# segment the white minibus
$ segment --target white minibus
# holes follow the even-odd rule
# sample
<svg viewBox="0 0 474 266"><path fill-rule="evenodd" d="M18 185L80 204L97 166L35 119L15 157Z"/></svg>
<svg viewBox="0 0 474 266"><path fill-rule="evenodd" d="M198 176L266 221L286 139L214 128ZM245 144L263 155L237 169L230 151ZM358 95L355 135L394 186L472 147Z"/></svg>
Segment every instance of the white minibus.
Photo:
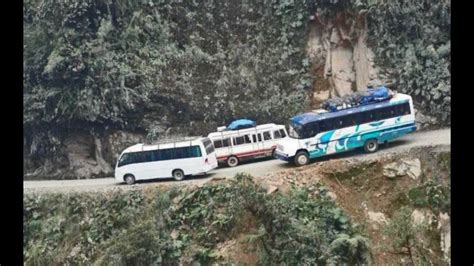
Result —
<svg viewBox="0 0 474 266"><path fill-rule="evenodd" d="M183 180L185 176L191 175L204 174L210 171L218 166L214 147L210 139L205 137L200 137L196 138L186 138L174 141L164 141L160 143L148 144L139 143L124 150L118 159L115 170L115 179L119 182L125 182L128 184L132 184L139 180L162 178L168 178L172 177L176 180Z"/></svg>

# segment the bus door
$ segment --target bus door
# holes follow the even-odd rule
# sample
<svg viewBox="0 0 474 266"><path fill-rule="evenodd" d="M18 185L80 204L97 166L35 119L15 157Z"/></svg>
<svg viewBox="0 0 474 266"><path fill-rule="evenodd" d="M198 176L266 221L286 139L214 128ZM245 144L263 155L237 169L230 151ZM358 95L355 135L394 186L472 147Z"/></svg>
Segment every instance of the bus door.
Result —
<svg viewBox="0 0 474 266"><path fill-rule="evenodd" d="M253 149L254 151L258 151L263 149L262 137L261 136L256 129L255 130L251 135L251 137L253 145Z"/></svg>
<svg viewBox="0 0 474 266"><path fill-rule="evenodd" d="M261 132L263 142L262 143L262 148L266 150L271 149L274 144L273 143L272 138L272 134L271 130L268 130Z"/></svg>
<svg viewBox="0 0 474 266"><path fill-rule="evenodd" d="M233 153L232 136L226 135L228 136L224 136L223 132L221 132L221 137L223 145L222 144L223 151L221 155L230 155Z"/></svg>

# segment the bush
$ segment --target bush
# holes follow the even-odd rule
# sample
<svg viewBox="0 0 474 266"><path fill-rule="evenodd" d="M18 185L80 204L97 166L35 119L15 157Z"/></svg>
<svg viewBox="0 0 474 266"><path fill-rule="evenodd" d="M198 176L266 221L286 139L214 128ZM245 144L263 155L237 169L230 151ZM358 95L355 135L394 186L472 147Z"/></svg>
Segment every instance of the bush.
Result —
<svg viewBox="0 0 474 266"><path fill-rule="evenodd" d="M262 264L284 264L367 263L370 257L367 240L355 233L346 215L324 194L314 198L304 189L293 189L289 195L277 194L269 195L254 183L252 177L240 174L235 181L207 184L202 187L182 190L156 190L156 194L148 199L143 192L117 192L107 196L82 194L64 195L45 195L38 197L26 195L24 201L24 248L25 264L111 264L115 265L189 263L195 260L205 264L222 260L215 251L217 243L226 241L239 233L248 234L248 239L260 247ZM239 232L237 225L247 223L248 216L243 213L250 214L257 224L257 232Z"/></svg>

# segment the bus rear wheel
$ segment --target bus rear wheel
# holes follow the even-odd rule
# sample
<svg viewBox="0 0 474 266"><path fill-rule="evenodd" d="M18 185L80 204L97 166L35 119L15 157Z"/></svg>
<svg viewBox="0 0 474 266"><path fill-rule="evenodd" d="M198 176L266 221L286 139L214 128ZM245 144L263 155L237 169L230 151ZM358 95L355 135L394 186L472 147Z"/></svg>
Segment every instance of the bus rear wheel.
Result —
<svg viewBox="0 0 474 266"><path fill-rule="evenodd" d="M365 142L364 147L365 152L370 153L372 153L378 150L379 145L377 140L375 139L370 139Z"/></svg>
<svg viewBox="0 0 474 266"><path fill-rule="evenodd" d="M135 181L136 181L134 176L130 174L128 174L124 177L124 181L129 185L131 185L135 183Z"/></svg>
<svg viewBox="0 0 474 266"><path fill-rule="evenodd" d="M307 152L303 151L300 151L295 155L294 160L295 165L300 166L308 164L309 160L309 157Z"/></svg>
<svg viewBox="0 0 474 266"><path fill-rule="evenodd" d="M174 170L172 174L174 179L177 181L179 181L183 180L185 176L183 171L179 169L175 169L177 170Z"/></svg>
<svg viewBox="0 0 474 266"><path fill-rule="evenodd" d="M229 167L233 167L237 166L239 162L238 158L234 156L230 156L227 160L227 163Z"/></svg>

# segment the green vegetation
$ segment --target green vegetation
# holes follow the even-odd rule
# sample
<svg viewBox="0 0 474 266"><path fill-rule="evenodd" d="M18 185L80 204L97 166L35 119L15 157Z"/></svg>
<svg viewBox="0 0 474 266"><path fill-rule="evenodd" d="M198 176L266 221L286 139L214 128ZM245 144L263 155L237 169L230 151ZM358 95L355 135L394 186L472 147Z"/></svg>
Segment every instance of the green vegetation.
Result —
<svg viewBox="0 0 474 266"><path fill-rule="evenodd" d="M427 225L422 223L423 224L414 225L412 218L412 209L408 207L401 207L393 216L389 223L384 229L384 233L391 241L391 248L397 253L407 255L411 261L412 265L429 264L425 258L424 254L426 251L423 247L423 243L419 237L422 232L427 229ZM419 262L417 258L421 260Z"/></svg>
<svg viewBox="0 0 474 266"><path fill-rule="evenodd" d="M167 126L191 126L188 131L199 130L203 132L237 117L252 117L261 121L282 121L305 108L311 81L308 71L310 66L304 50L310 8L302 1L284 1L272 4L211 1L197 2L177 1L98 1L64 2L25 0L24 5L24 102L25 106L24 121L26 134L30 143L40 137L47 147L54 146L53 136L61 135L61 130L84 127L101 131L105 127L153 130L156 123ZM39 147L31 152L38 155L53 152ZM56 130L49 130L47 125L55 125ZM205 122L205 130L197 126Z"/></svg>
<svg viewBox="0 0 474 266"><path fill-rule="evenodd" d="M388 68L396 81L398 90L412 95L418 108L437 118L441 124L450 125L451 84L450 80L451 74L451 47L450 42L451 12L450 1L438 1L369 1L368 12L368 22L370 45L374 48L378 64Z"/></svg>
<svg viewBox="0 0 474 266"><path fill-rule="evenodd" d="M341 263L358 264L370 262L370 258L367 239L356 234L345 214L323 193L314 198L304 189L294 189L287 195L276 193L269 196L255 184L250 176L238 175L235 181L206 184L202 187L180 191L175 188L165 190L155 189L146 193L141 191L117 192L106 195L75 194L25 195L24 204L24 253L26 265L43 264L71 264L120 265L139 264L154 265L175 263L180 261L208 263L225 259L216 255L216 244L245 233L247 241L255 246L263 264L312 264ZM251 219L257 228L243 229L242 225L249 224Z"/></svg>
<svg viewBox="0 0 474 266"><path fill-rule="evenodd" d="M408 195L411 204L415 207L425 207L430 208L438 212L450 212L450 186L444 186L439 184L432 180L428 180L423 184L413 188L408 191Z"/></svg>

